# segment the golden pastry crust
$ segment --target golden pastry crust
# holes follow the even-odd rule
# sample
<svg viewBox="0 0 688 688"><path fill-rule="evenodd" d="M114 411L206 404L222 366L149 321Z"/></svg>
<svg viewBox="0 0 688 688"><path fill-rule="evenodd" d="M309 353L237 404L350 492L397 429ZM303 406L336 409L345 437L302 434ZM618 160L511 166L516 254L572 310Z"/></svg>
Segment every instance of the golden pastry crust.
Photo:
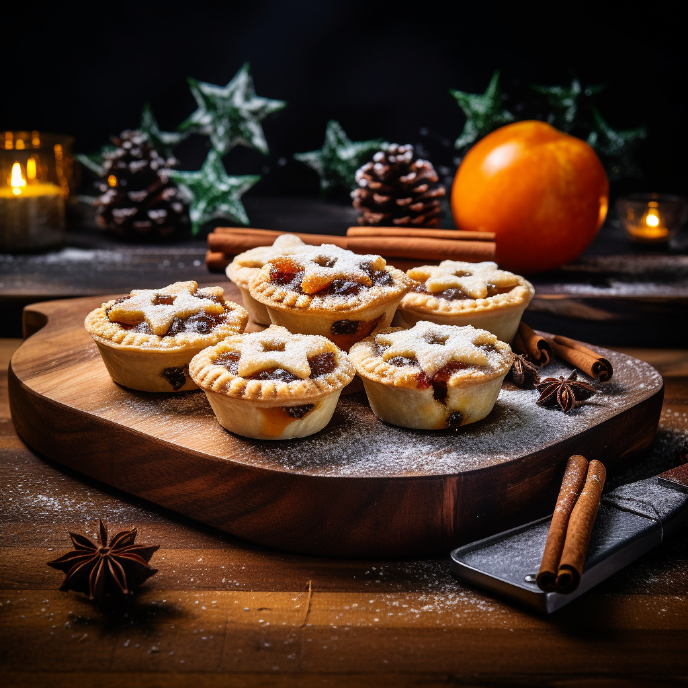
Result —
<svg viewBox="0 0 688 688"><path fill-rule="evenodd" d="M345 313L352 314L367 310L400 298L411 287L412 282L402 271L387 265L382 257L375 255L359 255L332 245L325 245L304 250L294 255L270 260L249 283L251 296L267 307L286 311L328 315ZM275 271L302 277L299 288L295 290L288 284L282 284L271 279ZM329 293L328 288L336 282L353 284L357 293Z"/></svg>
<svg viewBox="0 0 688 688"><path fill-rule="evenodd" d="M226 269L226 276L240 288L248 289L251 278L271 259L279 256L297 253L308 246L298 236L291 234L285 234L278 237L271 246L263 246L248 250L236 256Z"/></svg>
<svg viewBox="0 0 688 688"><path fill-rule="evenodd" d="M534 291L532 284L520 276L498 269L497 264L492 262L474 263L455 261L442 261L439 266L423 266L409 270L407 274L414 282L422 284L427 291L410 291L403 298L400 308L421 312L425 311L446 317L457 315L484 314L514 308L525 308L533 297ZM442 296L442 292L449 289L459 289L465 294L466 298L449 299ZM509 289L505 292L489 295L492 287L500 290Z"/></svg>
<svg viewBox="0 0 688 688"><path fill-rule="evenodd" d="M409 389L426 389L431 378L445 366L456 367L445 382L449 388L467 387L505 376L513 363L513 354L509 345L498 340L492 333L469 326L461 327L423 322L419 322L414 328L407 330L398 327L386 328L354 345L349 352L349 356L359 375L365 379L391 386ZM403 365L397 365L394 361L400 362L403 358Z"/></svg>
<svg viewBox="0 0 688 688"><path fill-rule="evenodd" d="M174 312L176 317L187 317L195 315L221 316L222 320L205 333L190 331L185 331L170 335L149 333L136 331L127 327L143 320L142 310L134 308L121 314L129 321L123 323L111 320L113 310L128 302L125 300L115 299L103 304L88 314L84 323L87 330L98 343L119 348L145 351L162 350L171 352L210 346L229 336L243 331L248 321L248 314L244 308L233 302L224 300L224 290L220 287L211 287L199 290L196 281L174 283L161 289L151 290L133 290L129 297L145 300L149 295L161 297L172 296L175 301L184 299L185 303L175 310L175 303L168 304L170 310L166 315L167 321ZM194 304L192 300L197 300L199 304ZM161 308L151 303L154 308Z"/></svg>
<svg viewBox="0 0 688 688"><path fill-rule="evenodd" d="M388 328L352 346L350 357L363 381L371 409L381 420L403 427L428 430L452 429L482 420L491 412L497 400L503 379L512 364L513 356L509 346L489 332L469 326L442 325L421 320L412 329Z"/></svg>
<svg viewBox="0 0 688 688"><path fill-rule="evenodd" d="M213 347L204 350L194 357L189 366L191 376L196 384L204 390L254 402L264 402L267 406L311 402L338 391L350 382L355 375L355 371L346 354L325 337L310 335L292 334L285 328L273 325L265 331L228 337ZM331 356L331 370L311 377L311 359L322 354ZM254 375L281 368L282 377L295 379L256 379ZM237 368L233 373L230 368Z"/></svg>

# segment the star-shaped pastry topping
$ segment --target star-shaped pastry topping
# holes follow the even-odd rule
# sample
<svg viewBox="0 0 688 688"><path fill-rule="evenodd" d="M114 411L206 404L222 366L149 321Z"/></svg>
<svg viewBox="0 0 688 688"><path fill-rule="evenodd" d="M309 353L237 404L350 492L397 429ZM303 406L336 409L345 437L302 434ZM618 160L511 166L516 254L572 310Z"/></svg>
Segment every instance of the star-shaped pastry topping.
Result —
<svg viewBox="0 0 688 688"><path fill-rule="evenodd" d="M409 270L407 274L413 280L423 282L430 293L442 292L447 289L459 289L472 298L476 299L485 298L488 294L488 285L500 288L506 288L519 285L518 276L512 273L498 269L497 263L491 262L472 263L457 261L442 261L439 266L423 266Z"/></svg>
<svg viewBox="0 0 688 688"><path fill-rule="evenodd" d="M260 180L261 176L228 176L219 155L215 150L211 149L200 171L187 171L165 170L166 175L179 186L189 205L192 224L192 234L197 234L203 224L213 219L222 217L244 225L249 225L249 219L239 197Z"/></svg>
<svg viewBox="0 0 688 688"><path fill-rule="evenodd" d="M287 255L299 252L308 247L298 236L291 234L285 234L278 237L271 246L262 246L254 249L250 249L236 257L234 261L239 267L260 268L264 265L272 258L283 255Z"/></svg>
<svg viewBox="0 0 688 688"><path fill-rule="evenodd" d="M238 366L238 374L243 378L267 370L278 368L285 370L302 379L308 378L312 372L307 358L329 350L328 342L323 338L308 335L292 334L284 327L272 325L265 331L242 335L238 348L240 355Z"/></svg>
<svg viewBox="0 0 688 688"><path fill-rule="evenodd" d="M451 94L456 100L466 117L466 122L461 134L455 143L455 148L459 149L470 145L495 129L514 120L513 114L503 108L501 92L499 85L499 71L495 71L485 92L481 95L468 93L456 90L450 90Z"/></svg>
<svg viewBox="0 0 688 688"><path fill-rule="evenodd" d="M152 290L132 290L130 298L114 305L109 310L108 316L111 322L133 325L146 321L155 335L162 336L166 334L175 318L184 319L203 311L208 314L220 315L225 311L222 303L203 296L203 292L197 293L197 282L190 281L174 283L162 289ZM212 291L213 296L222 296L222 290L218 288ZM207 294L212 295L208 289Z"/></svg>
<svg viewBox="0 0 688 688"><path fill-rule="evenodd" d="M431 377L450 362L464 363L468 365L483 366L489 365L486 352L479 347L483 345L493 345L497 340L496 336L484 330L478 330L470 326L461 327L431 323L426 321L420 321L411 329L375 335L375 343L386 348L381 355L385 361L398 357L415 359L426 374Z"/></svg>
<svg viewBox="0 0 688 688"><path fill-rule="evenodd" d="M327 126L324 144L320 150L303 153L295 154L295 159L307 165L317 172L320 178L320 185L321 191L325 192L331 188L339 186L349 190L356 188L357 184L355 177L357 171L361 165L371 159L374 153L380 150L384 143L381 139L359 142L352 142L348 137L340 124L334 120L330 120Z"/></svg>
<svg viewBox="0 0 688 688"><path fill-rule="evenodd" d="M387 262L380 256L370 254L366 255L356 254L351 251L332 245L324 245L303 250L294 255L273 258L270 262L279 270L284 270L288 272L303 272L301 287L302 292L306 294L313 294L325 288L336 280L348 280L369 286L373 284L369 274L370 270L384 270ZM362 265L370 266L365 270Z"/></svg>
<svg viewBox="0 0 688 688"><path fill-rule="evenodd" d="M186 138L186 134L178 132L165 132L161 131L150 106L147 102L144 106L141 119L138 130L144 135L152 147L165 157L170 157L172 154L172 149L179 143Z"/></svg>
<svg viewBox="0 0 688 688"><path fill-rule="evenodd" d="M227 86L222 87L188 78L188 83L199 108L179 127L179 131L186 131L208 135L214 149L223 155L238 144L250 146L267 155L269 151L260 122L267 116L286 107L286 102L256 96L248 62L241 68Z"/></svg>

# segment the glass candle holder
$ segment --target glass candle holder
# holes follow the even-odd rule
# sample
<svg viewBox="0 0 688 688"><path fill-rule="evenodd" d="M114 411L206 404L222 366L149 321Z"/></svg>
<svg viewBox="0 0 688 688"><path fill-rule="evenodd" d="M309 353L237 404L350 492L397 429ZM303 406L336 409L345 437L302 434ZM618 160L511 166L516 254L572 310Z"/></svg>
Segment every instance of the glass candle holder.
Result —
<svg viewBox="0 0 688 688"><path fill-rule="evenodd" d="M688 200L680 196L652 193L630 195L616 201L617 214L630 239L634 241L649 243L657 243L668 242L678 231L688 218Z"/></svg>
<svg viewBox="0 0 688 688"><path fill-rule="evenodd" d="M73 184L72 137L30 131L1 131L0 136L0 252L16 252L46 249L60 244L64 241L65 219L65 204Z"/></svg>

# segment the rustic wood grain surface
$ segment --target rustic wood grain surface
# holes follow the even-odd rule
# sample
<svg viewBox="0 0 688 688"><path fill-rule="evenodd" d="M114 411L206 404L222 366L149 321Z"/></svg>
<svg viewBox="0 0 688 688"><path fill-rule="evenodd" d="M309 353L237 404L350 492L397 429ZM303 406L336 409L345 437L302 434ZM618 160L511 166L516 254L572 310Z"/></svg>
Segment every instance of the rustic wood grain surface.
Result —
<svg viewBox="0 0 688 688"><path fill-rule="evenodd" d="M0 666L4 686L272 686L472 686L493 684L559 686L685 685L688 669L688 531L674 538L550 618L538 617L463 586L451 578L446 557L410 560L338 560L288 554L251 544L126 495L37 456L18 439L9 415L6 373L10 356L21 340L0 340ZM44 564L69 549L68 530L94 535L99 516L114 530L136 524L142 542L162 545L150 563L160 570L125 606L99 608L80 595L58 591L63 575ZM653 451L627 476L629 480L668 468L685 442L688 429L688 351L637 350L626 352L649 361L666 376L666 392L659 435Z"/></svg>
<svg viewBox="0 0 688 688"><path fill-rule="evenodd" d="M615 368L614 381L600 387L599 399L567 417L532 404L535 393L510 388L485 422L453 431L434 433L397 429L374 418L364 394L343 398L326 430L295 443L247 441L220 428L202 391L176 395L135 393L112 383L95 344L82 325L86 313L101 305L103 296L33 304L25 310L25 322L47 322L13 357L8 379L14 426L29 446L46 456L105 483L254 542L314 555L397 557L447 553L455 547L545 515L553 508L567 457L577 452L605 462L610 479L653 441L664 394L661 376L651 367L616 352L604 352ZM235 301L242 298L233 284L224 295ZM547 375L568 374L568 367L555 372L551 364ZM113 450L113 442L127 449Z"/></svg>

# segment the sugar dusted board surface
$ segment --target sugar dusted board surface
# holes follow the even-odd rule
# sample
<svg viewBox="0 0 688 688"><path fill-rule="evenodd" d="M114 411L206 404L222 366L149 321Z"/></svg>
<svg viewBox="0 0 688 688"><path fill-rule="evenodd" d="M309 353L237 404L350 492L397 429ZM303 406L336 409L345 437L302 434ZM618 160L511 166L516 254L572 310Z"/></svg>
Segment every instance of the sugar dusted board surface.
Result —
<svg viewBox="0 0 688 688"><path fill-rule="evenodd" d="M599 394L569 414L536 406L537 392L504 385L494 410L484 421L458 429L436 432L401 429L377 420L362 394L342 397L330 425L312 437L284 442L259 442L239 437L220 428L202 391L173 395L134 392L113 384L92 341L81 325L86 314L104 299L89 298L34 305L27 315L27 322L48 322L13 357L10 375L12 414L19 433L28 444L50 458L121 489L246 538L290 550L338 556L413 556L447 551L461 543L511 527L552 511L567 456L577 452L603 461L611 473L651 443L657 428L663 393L662 377L649 365L618 353L604 351L614 365L614 378L606 384L594 383ZM555 363L540 372L545 376L569 374L570 368Z"/></svg>

